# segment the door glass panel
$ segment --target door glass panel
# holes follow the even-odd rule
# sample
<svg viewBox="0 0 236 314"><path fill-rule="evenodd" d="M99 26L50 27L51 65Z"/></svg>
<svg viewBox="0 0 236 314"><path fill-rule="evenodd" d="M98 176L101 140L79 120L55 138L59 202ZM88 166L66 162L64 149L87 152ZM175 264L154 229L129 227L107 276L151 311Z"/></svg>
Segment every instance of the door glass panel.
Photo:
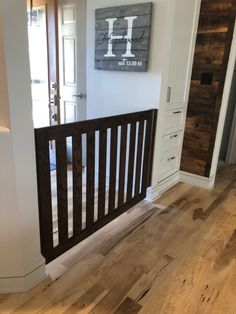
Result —
<svg viewBox="0 0 236 314"><path fill-rule="evenodd" d="M33 9L33 11L28 14L28 26L29 48L31 75L32 100L33 102L33 114L34 128L42 127L50 125L49 119L48 94L48 66L47 43L46 20L46 12L45 7L41 7Z"/></svg>

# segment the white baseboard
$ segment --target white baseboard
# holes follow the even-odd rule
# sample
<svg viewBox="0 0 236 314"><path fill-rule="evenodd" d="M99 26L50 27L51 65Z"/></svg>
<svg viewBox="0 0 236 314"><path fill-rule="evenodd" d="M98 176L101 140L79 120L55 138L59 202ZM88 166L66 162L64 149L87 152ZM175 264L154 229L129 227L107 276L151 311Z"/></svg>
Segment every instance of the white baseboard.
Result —
<svg viewBox="0 0 236 314"><path fill-rule="evenodd" d="M179 177L179 172L176 172L176 173L160 182L159 182L157 186L149 188L147 192L147 200L153 202L160 198L163 193L175 185L180 182Z"/></svg>
<svg viewBox="0 0 236 314"><path fill-rule="evenodd" d="M180 171L180 182L186 183L192 185L205 189L210 190L214 188L215 184L215 177L211 177L209 178L197 175L196 175L182 171Z"/></svg>
<svg viewBox="0 0 236 314"><path fill-rule="evenodd" d="M211 177L209 178L189 173L182 171L178 171L180 172L177 172L171 176L160 182L159 182L157 186L151 187L147 190L147 196L146 200L153 202L160 198L162 194L178 183L181 182L209 190L213 189L215 185L215 177Z"/></svg>
<svg viewBox="0 0 236 314"><path fill-rule="evenodd" d="M0 279L0 294L20 293L24 293L28 291L46 278L47 276L45 268L45 261L43 260L41 265L40 266L24 276L15 277L1 278Z"/></svg>
<svg viewBox="0 0 236 314"><path fill-rule="evenodd" d="M149 202L153 202L158 199L161 195L159 193L159 187L149 187L147 190L147 194L145 200Z"/></svg>
<svg viewBox="0 0 236 314"><path fill-rule="evenodd" d="M209 178L197 175L182 171L178 171L172 175L161 181L155 186L150 187L147 189L147 193L146 200L150 202L153 202L160 198L163 193L174 186L178 183L181 182L195 186L205 189L210 190L214 188L215 182L215 177L211 177ZM108 175L105 182L109 182L109 176ZM98 178L97 172L96 174L95 178ZM118 177L116 183L118 187ZM96 183L98 183L96 179Z"/></svg>

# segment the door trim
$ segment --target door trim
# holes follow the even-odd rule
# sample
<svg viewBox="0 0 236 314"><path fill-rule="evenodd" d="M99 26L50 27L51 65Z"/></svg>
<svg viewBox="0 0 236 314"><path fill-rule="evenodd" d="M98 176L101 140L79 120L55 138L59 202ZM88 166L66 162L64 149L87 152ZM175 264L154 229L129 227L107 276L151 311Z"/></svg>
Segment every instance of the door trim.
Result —
<svg viewBox="0 0 236 314"><path fill-rule="evenodd" d="M47 38L48 72L48 92L49 98L53 98L54 102L57 107L57 120L55 124L60 124L60 92L59 69L59 53L58 30L58 0L31 0L26 0L27 11L30 11L31 7L35 8L45 6L46 10L46 26ZM56 92L51 89L51 82L56 83ZM52 126L52 121L50 115L50 108L49 111L49 117L50 123ZM48 102L50 101L48 98Z"/></svg>
<svg viewBox="0 0 236 314"><path fill-rule="evenodd" d="M57 105L57 124L60 124L60 92L59 69L59 51L58 28L58 0L47 0L47 7L46 5L47 11L47 31L48 53L48 60L49 88L48 86L49 92L49 97L55 94L54 101L56 107ZM56 82L56 93L51 87L51 82ZM52 123L51 118L49 123L53 124Z"/></svg>
<svg viewBox="0 0 236 314"><path fill-rule="evenodd" d="M233 121L230 137L228 148L226 159L226 162L230 164L235 164L236 162L236 145L233 143L236 143L236 109L235 111Z"/></svg>
<svg viewBox="0 0 236 314"><path fill-rule="evenodd" d="M47 5L47 0L33 0L32 3L33 7L38 7L42 6ZM29 11L31 7L31 0L27 0L27 10Z"/></svg>
<svg viewBox="0 0 236 314"><path fill-rule="evenodd" d="M221 144L222 140L224 127L225 123L225 119L227 111L229 98L231 87L234 69L235 68L236 52L236 21L234 27L234 32L232 42L230 54L227 68L227 72L225 82L222 100L219 118L217 129L216 138L214 147L214 151L212 160L210 173L210 177L214 177L216 174L217 170L220 151Z"/></svg>

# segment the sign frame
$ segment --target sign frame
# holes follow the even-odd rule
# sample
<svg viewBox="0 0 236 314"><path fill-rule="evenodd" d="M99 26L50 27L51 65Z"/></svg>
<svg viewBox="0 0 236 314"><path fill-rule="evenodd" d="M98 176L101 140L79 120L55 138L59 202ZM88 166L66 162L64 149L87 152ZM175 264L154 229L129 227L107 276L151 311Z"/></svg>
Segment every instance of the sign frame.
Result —
<svg viewBox="0 0 236 314"><path fill-rule="evenodd" d="M136 72L146 72L148 68L150 41L151 33L152 11L153 3L150 2L138 4L113 7L108 8L96 9L95 14L95 69L102 70Z"/></svg>

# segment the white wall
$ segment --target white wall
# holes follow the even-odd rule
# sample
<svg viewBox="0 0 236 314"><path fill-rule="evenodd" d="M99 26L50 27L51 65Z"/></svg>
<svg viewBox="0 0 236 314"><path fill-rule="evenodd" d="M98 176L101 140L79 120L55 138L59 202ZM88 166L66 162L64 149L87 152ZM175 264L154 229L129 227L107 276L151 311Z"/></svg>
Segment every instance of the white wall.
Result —
<svg viewBox="0 0 236 314"><path fill-rule="evenodd" d="M1 18L0 19L0 126L7 127L9 127L10 122L9 121L9 113L7 104L8 100L7 91L6 77L5 62L3 44L3 34Z"/></svg>
<svg viewBox="0 0 236 314"><path fill-rule="evenodd" d="M30 85L30 78L27 37L27 27L26 4L25 0L2 0L0 3L0 20L3 26L3 33L1 49L1 55L5 57L6 72L3 78L7 88L8 94L0 98L0 108L8 108L10 124L9 128L4 128L0 125L0 257L0 293L15 292L21 292L28 289L40 281L45 277L45 262L40 253L40 243L38 209L35 153L34 140L34 133L32 117L32 105Z"/></svg>
<svg viewBox="0 0 236 314"><path fill-rule="evenodd" d="M95 9L99 8L116 6L128 4L132 4L150 2L150 0L119 0L114 2L113 0L88 0L87 3L87 118L95 118L112 115L138 111L159 107L159 103L162 75L166 53L166 41L168 41L167 31L168 29L168 12L168 0L153 0L153 12L151 38L150 54L148 71L144 73L136 73L98 70L94 70L95 50Z"/></svg>

